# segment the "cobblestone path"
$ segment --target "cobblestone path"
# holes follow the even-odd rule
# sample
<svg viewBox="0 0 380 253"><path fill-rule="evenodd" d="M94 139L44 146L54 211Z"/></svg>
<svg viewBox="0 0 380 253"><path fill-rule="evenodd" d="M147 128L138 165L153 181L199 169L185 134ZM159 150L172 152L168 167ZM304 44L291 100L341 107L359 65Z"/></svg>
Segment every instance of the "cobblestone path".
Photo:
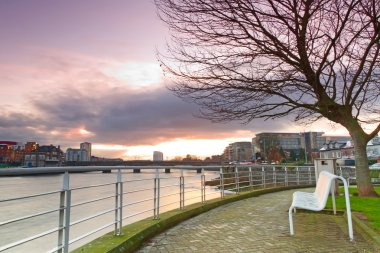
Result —
<svg viewBox="0 0 380 253"><path fill-rule="evenodd" d="M371 245L362 238L360 234L354 233L355 241L349 242L346 219L342 216L337 216L317 213L298 213L294 215L295 237L289 236L288 209L291 203L292 190L269 194L232 203L217 208L186 221L174 227L155 237L144 245L138 252L142 253L153 252L227 252L263 252L267 253L282 252L375 252Z"/></svg>

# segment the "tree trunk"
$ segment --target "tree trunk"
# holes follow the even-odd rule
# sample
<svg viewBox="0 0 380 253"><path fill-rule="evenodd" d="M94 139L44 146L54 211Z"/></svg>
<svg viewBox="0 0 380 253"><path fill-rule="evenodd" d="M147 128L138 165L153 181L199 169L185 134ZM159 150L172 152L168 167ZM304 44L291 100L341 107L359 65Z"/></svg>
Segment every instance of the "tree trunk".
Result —
<svg viewBox="0 0 380 253"><path fill-rule="evenodd" d="M368 163L368 159L366 151L367 141L365 137L361 133L362 132L358 129L349 132L353 140L354 147L355 153L355 157L356 177L359 196L378 197L371 182Z"/></svg>

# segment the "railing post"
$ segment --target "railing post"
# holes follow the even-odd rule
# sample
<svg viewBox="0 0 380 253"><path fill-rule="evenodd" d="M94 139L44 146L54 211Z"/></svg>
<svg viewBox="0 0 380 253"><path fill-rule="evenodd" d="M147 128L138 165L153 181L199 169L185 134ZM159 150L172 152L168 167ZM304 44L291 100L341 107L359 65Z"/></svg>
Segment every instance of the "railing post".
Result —
<svg viewBox="0 0 380 253"><path fill-rule="evenodd" d="M120 169L119 168L117 176L117 180L119 185L119 220L119 230L118 235L122 235L123 234L122 230L123 224L122 225L123 213L123 187L122 174Z"/></svg>
<svg viewBox="0 0 380 253"><path fill-rule="evenodd" d="M299 168L297 165L296 170L297 184L298 186L300 182L299 173Z"/></svg>
<svg viewBox="0 0 380 253"><path fill-rule="evenodd" d="M308 172L309 184L312 184L311 173L311 169L312 168L308 167Z"/></svg>
<svg viewBox="0 0 380 253"><path fill-rule="evenodd" d="M202 198L201 202L204 203L206 199L205 194L205 179L204 170L202 167L201 172L201 200Z"/></svg>
<svg viewBox="0 0 380 253"><path fill-rule="evenodd" d="M61 253L63 252L61 247L63 246L63 238L64 224L64 220L65 196L65 192L63 189L60 193L60 197L59 216L59 220L58 229L59 227L58 236L58 246L56 246L60 249L56 252Z"/></svg>
<svg viewBox="0 0 380 253"><path fill-rule="evenodd" d="M263 165L262 167L262 187L265 188L266 188L266 184L265 179L266 181L265 176L265 169Z"/></svg>
<svg viewBox="0 0 380 253"><path fill-rule="evenodd" d="M65 211L65 219L64 242L64 253L68 253L69 251L69 238L70 224L71 204L71 193L69 181L69 174L66 170L64 177L64 186L63 190L66 192Z"/></svg>
<svg viewBox="0 0 380 253"><path fill-rule="evenodd" d="M58 253L62 253L64 249L63 245L64 241L64 233L65 229L64 225L65 217L65 203L67 190L69 189L69 176L68 172L65 172L63 176L63 185L61 193L60 191L60 196L59 215L59 220L58 229L59 227L58 236Z"/></svg>
<svg viewBox="0 0 380 253"><path fill-rule="evenodd" d="M288 186L288 175L287 168L285 165L285 186Z"/></svg>
<svg viewBox="0 0 380 253"><path fill-rule="evenodd" d="M249 167L249 185L251 189L253 186L252 173L252 169L253 168Z"/></svg>
<svg viewBox="0 0 380 253"><path fill-rule="evenodd" d="M159 215L160 201L160 178L159 171L157 168L156 171L154 181L154 219L159 219Z"/></svg>
<svg viewBox="0 0 380 253"><path fill-rule="evenodd" d="M115 197L114 214L114 233L115 237L117 235L118 225L118 220L119 202L119 188L118 177L118 173L117 175L117 179L115 185Z"/></svg>
<svg viewBox="0 0 380 253"><path fill-rule="evenodd" d="M184 207L184 182L183 169L181 169L180 172L180 209L182 210Z"/></svg>
<svg viewBox="0 0 380 253"><path fill-rule="evenodd" d="M238 168L239 167L235 166L235 182L236 190L236 194L239 194L239 189L240 191L239 187L240 189L239 182L239 175Z"/></svg>
<svg viewBox="0 0 380 253"><path fill-rule="evenodd" d="M223 167L221 167L220 170L220 178L219 176L220 180L220 187L221 199L224 198L224 178L223 171Z"/></svg>
<svg viewBox="0 0 380 253"><path fill-rule="evenodd" d="M277 167L273 166L273 182L275 187L277 187L276 171L276 168Z"/></svg>

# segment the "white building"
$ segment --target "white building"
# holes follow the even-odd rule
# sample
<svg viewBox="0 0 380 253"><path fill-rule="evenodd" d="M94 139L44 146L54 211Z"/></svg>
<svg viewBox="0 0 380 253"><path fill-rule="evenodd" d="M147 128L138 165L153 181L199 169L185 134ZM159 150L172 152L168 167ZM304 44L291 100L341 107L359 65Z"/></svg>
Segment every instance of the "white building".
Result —
<svg viewBox="0 0 380 253"><path fill-rule="evenodd" d="M34 153L32 154L28 154L24 156L24 160L25 166L30 167L45 167L45 163L46 157L44 154Z"/></svg>
<svg viewBox="0 0 380 253"><path fill-rule="evenodd" d="M369 159L377 160L380 156L380 137L376 136L376 137L369 141L366 148L367 152L367 155Z"/></svg>
<svg viewBox="0 0 380 253"><path fill-rule="evenodd" d="M342 160L355 160L354 147L352 141L345 142L347 143L334 141L333 142L325 143L323 148L320 149L320 158L335 158ZM380 137L377 136L368 142L366 147L367 155L368 159L373 160L377 160L380 156Z"/></svg>
<svg viewBox="0 0 380 253"><path fill-rule="evenodd" d="M163 161L163 153L159 151L154 151L153 154L153 161Z"/></svg>
<svg viewBox="0 0 380 253"><path fill-rule="evenodd" d="M91 143L87 142L83 142L85 143L80 143L80 149L82 150L86 150L87 154L83 161L91 161L91 157L92 153L91 152L92 147Z"/></svg>
<svg viewBox="0 0 380 253"><path fill-rule="evenodd" d="M88 159L88 155L87 150L83 149L76 149L68 148L66 152L66 155L65 160L68 161L90 161L86 159Z"/></svg>

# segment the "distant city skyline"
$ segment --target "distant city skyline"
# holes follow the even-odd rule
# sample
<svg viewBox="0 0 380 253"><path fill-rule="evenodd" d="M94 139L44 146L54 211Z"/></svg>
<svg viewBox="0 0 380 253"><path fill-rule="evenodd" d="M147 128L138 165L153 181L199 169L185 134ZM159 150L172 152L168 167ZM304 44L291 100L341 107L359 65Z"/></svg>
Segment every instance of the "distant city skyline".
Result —
<svg viewBox="0 0 380 253"><path fill-rule="evenodd" d="M0 139L22 142L33 141L46 144L61 145L63 149L74 147L81 142L91 142L93 155L126 159L140 158L150 159L154 150L160 150L169 158L190 154L204 157L222 153L225 146L232 142L249 141L256 133L269 131L284 132L322 131L328 134L344 135L348 133L337 125L331 125L325 120L309 126L297 126L290 117L272 121L255 121L245 125L235 122L224 124L217 124L194 116L200 111L197 106L182 101L165 88L171 84L164 77L156 58L156 50L164 50L168 37L167 29L157 17L154 4L151 0L134 1L116 0L109 2L97 0L62 1L56 2L45 0L33 0L29 1L0 1L0 32L2 36L2 44L0 48L0 94L7 94L0 100Z"/></svg>

